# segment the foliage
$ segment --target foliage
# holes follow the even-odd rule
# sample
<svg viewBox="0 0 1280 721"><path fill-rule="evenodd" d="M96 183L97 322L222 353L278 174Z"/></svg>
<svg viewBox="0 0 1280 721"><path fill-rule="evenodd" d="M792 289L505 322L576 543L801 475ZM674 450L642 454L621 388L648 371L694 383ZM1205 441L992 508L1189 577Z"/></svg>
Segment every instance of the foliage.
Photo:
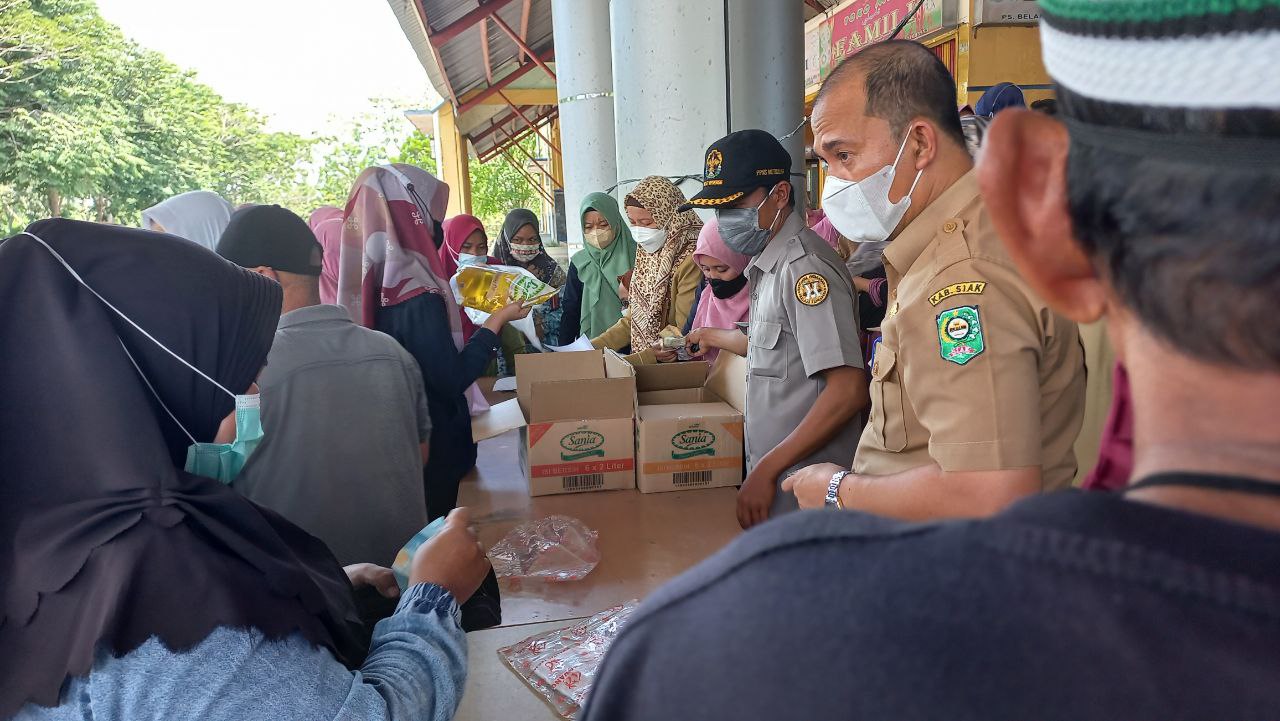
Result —
<svg viewBox="0 0 1280 721"><path fill-rule="evenodd" d="M332 135L314 138L266 130L264 116L246 106L230 103L158 53L139 47L99 15L93 0L0 0L0 234L9 235L36 218L54 215L137 225L142 210L175 194L196 189L213 190L234 203L278 203L305 215L320 204L343 205L356 176L367 166L389 162L406 162L436 173L430 138L415 132L397 109L408 104L385 99L370 100L370 110ZM541 201L516 168L502 158L484 165L470 164L476 214L494 224L511 208L535 206Z"/></svg>
<svg viewBox="0 0 1280 721"><path fill-rule="evenodd" d="M473 161L470 165L473 213L489 228L498 228L509 211L521 207L533 209L538 212L544 201L522 173L503 156L484 164L480 164ZM536 138L530 137L521 141L521 146L532 155L537 156ZM510 158L519 159L525 157L517 151L512 151Z"/></svg>

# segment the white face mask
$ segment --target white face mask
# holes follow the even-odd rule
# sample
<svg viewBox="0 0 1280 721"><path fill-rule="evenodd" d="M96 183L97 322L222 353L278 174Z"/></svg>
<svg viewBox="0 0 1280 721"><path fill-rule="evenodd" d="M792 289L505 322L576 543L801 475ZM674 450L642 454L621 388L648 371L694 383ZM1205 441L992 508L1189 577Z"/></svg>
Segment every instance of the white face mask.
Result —
<svg viewBox="0 0 1280 721"><path fill-rule="evenodd" d="M873 242L886 240L896 228L911 204L911 196L923 173L923 169L919 171L908 193L896 203L890 201L888 195L896 174L896 166L901 158L910 135L903 140L894 162L861 181L851 182L831 176L826 178L821 207L838 232L854 242Z"/></svg>
<svg viewBox="0 0 1280 721"><path fill-rule="evenodd" d="M480 265L486 263L486 256L480 255L476 255L465 253L459 253L458 255L457 264L459 268L474 265Z"/></svg>
<svg viewBox="0 0 1280 721"><path fill-rule="evenodd" d="M666 230L654 228L631 226L630 230L635 241L648 253L652 254L658 252L666 241Z"/></svg>

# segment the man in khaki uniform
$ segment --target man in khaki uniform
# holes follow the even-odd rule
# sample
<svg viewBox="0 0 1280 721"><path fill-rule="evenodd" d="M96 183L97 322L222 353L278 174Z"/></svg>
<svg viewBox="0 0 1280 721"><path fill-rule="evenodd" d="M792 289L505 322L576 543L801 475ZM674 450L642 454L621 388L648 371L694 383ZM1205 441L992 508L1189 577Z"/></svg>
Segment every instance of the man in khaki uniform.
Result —
<svg viewBox="0 0 1280 721"><path fill-rule="evenodd" d="M959 125L951 76L931 53L916 43L892 41L861 51L827 79L814 108L815 151L830 165L823 206L836 228L855 241L892 240L883 254L890 292L882 337L872 356L871 419L862 436L852 471L830 464L807 467L786 482L802 506L844 505L884 515L911 519L988 514L1027 494L1069 484L1077 468L1073 451L1084 409L1084 358L1076 325L1051 310L1025 285L987 218Z"/></svg>
<svg viewBox="0 0 1280 721"><path fill-rule="evenodd" d="M780 142L766 131L752 129L735 132L713 143L706 152L704 188L685 207L715 208L721 237L729 248L754 258L747 269L751 290L749 336L734 329L694 329L686 340L703 348L723 348L748 358L745 428L748 473L738 497L738 521L745 528L798 507L794 495L777 491L779 482L788 472L814 463L843 461L853 455L858 443L858 428L853 419L867 404L862 355L856 336L856 311L851 280L839 256L805 224L803 214L797 210L788 177L792 159Z"/></svg>

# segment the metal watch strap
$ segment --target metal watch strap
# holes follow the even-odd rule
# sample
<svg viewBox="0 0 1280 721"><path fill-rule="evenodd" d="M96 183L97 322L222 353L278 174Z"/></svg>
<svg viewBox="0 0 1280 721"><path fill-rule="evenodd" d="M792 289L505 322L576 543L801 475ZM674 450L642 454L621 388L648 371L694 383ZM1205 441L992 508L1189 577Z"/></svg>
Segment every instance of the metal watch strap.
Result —
<svg viewBox="0 0 1280 721"><path fill-rule="evenodd" d="M839 496L839 491L841 483L846 476L853 472L849 470L842 470L833 474L828 489L825 500L825 506L843 509L843 504Z"/></svg>

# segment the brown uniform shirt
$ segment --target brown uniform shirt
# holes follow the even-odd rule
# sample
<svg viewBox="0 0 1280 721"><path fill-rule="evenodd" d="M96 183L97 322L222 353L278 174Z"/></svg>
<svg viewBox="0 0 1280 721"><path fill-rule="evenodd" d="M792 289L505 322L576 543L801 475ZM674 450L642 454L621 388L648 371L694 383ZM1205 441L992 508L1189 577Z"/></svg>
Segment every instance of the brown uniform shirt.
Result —
<svg viewBox="0 0 1280 721"><path fill-rule="evenodd" d="M1077 467L1072 447L1080 431L1084 407L1085 367L1077 325L1051 311L1027 286L1002 247L981 200L973 171L968 173L921 213L884 251L889 307L872 360L871 418L860 440L853 470L862 474L887 475L936 462L944 471L999 470L1040 466L1045 489L1069 485Z"/></svg>

